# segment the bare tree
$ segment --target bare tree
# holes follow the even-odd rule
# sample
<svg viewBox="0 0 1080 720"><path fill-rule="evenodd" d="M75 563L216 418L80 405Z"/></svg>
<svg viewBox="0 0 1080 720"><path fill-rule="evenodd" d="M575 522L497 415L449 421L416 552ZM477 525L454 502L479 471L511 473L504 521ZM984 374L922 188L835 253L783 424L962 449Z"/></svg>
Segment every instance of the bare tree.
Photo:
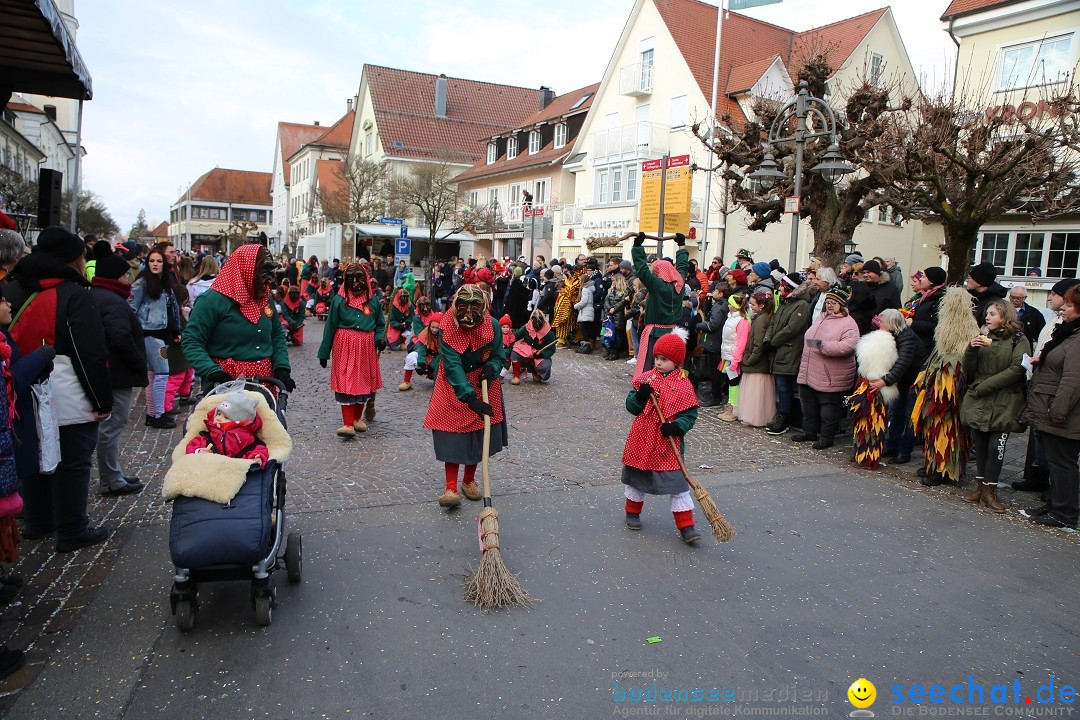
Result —
<svg viewBox="0 0 1080 720"><path fill-rule="evenodd" d="M220 243L220 247L228 248L229 255L240 247L248 243L250 238L258 234L259 229L257 224L248 220L236 220L231 222L227 229L223 229L218 231Z"/></svg>
<svg viewBox="0 0 1080 720"><path fill-rule="evenodd" d="M402 217L415 216L429 228L429 259L433 259L438 232L447 224L453 225L462 195L454 178L462 171L458 166L463 162L451 151L443 151L436 162L416 164L406 175L393 175L388 184L388 197L392 211L398 211Z"/></svg>
<svg viewBox="0 0 1080 720"><path fill-rule="evenodd" d="M0 166L0 205L18 224L20 232L24 235L35 222L34 218L37 212L38 200L38 183L30 180L25 180L22 175L8 168Z"/></svg>
<svg viewBox="0 0 1080 720"><path fill-rule="evenodd" d="M754 120L737 121L728 114L719 120L728 130L718 129L713 143L714 171L721 171L729 192L729 202L749 213L748 230L764 231L770 224L784 220L784 198L793 194L795 145L791 143L773 146L770 150L789 178L763 195L748 177L762 161L770 128L783 104L772 98L755 98L752 105ZM842 259L844 246L852 237L867 209L878 203L882 178L868 172L856 173L835 186L810 170L820 162L828 147L826 140L806 144L803 165L801 218L809 218L814 240L814 255L829 265L836 265ZM842 112L837 112L837 131L841 155L856 168L890 116L910 109L910 101L902 96L897 83L871 82L863 76L857 86L844 93L847 98ZM831 48L809 48L798 65L797 80L808 82L809 95L821 98L826 96L826 83L835 71L829 60ZM692 125L694 135L703 138L702 122Z"/></svg>
<svg viewBox="0 0 1080 720"><path fill-rule="evenodd" d="M332 223L373 223L382 215L388 203L387 188L389 177L388 166L382 163L351 157L334 166L335 179L319 188L318 197L327 220Z"/></svg>
<svg viewBox="0 0 1080 720"><path fill-rule="evenodd" d="M1080 210L1080 193L1076 184L1080 167L1080 133L1076 113L1080 106L1076 88L1070 85L1050 90L1045 98L1022 98L1013 105L995 105L980 94L962 90L956 94L944 92L923 99L914 114L892 116L870 156L862 160L866 169L884 179L884 198L907 217L939 220L943 225L950 283L964 280L980 228L986 223L1011 214L1026 216L1033 222Z"/></svg>

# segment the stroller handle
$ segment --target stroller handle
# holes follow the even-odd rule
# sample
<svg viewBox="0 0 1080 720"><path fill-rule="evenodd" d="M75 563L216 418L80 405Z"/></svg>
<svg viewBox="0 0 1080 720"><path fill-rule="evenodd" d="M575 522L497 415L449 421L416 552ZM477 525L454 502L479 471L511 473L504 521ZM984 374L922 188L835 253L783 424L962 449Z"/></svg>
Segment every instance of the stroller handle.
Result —
<svg viewBox="0 0 1080 720"><path fill-rule="evenodd" d="M278 391L279 397L283 396L287 398L289 394L284 383L276 378L268 376L255 376L248 378L249 381L261 384L270 385L274 387Z"/></svg>

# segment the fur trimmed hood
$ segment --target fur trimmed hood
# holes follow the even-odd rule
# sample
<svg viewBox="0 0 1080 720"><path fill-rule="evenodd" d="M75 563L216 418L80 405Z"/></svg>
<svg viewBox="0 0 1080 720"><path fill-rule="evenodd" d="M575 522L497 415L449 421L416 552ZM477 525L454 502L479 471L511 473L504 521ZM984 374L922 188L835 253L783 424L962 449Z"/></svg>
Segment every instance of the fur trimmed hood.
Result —
<svg viewBox="0 0 1080 720"><path fill-rule="evenodd" d="M869 380L877 380L885 378L899 358L895 337L889 332L881 330L875 330L861 337L856 347L856 355L859 376ZM881 397L886 403L890 403L898 397L899 393L898 388L894 386L885 386L880 390Z"/></svg>

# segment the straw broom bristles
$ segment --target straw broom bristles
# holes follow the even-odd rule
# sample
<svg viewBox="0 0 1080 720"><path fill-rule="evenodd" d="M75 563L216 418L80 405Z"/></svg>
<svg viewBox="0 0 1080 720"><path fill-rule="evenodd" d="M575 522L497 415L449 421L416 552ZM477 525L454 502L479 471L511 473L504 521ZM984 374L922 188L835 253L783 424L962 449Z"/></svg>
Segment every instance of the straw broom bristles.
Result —
<svg viewBox="0 0 1080 720"><path fill-rule="evenodd" d="M514 574L509 571L502 560L499 542L498 516L491 504L490 478L488 465L491 422L491 417L484 414L484 430L482 464L482 475L484 498L484 508L479 518L482 550L482 559L473 576L465 585L465 600L484 610L506 607L531 607L534 603L521 586ZM482 380L481 388L483 401L488 402L487 380Z"/></svg>

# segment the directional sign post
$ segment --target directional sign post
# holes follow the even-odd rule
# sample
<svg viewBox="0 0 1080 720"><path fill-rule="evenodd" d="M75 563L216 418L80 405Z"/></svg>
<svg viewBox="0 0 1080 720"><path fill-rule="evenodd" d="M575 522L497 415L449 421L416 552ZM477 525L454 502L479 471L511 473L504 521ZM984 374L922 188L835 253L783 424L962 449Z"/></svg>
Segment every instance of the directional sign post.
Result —
<svg viewBox="0 0 1080 720"><path fill-rule="evenodd" d="M379 223L383 224L392 225L404 225L404 220L400 218L384 217L379 218Z"/></svg>
<svg viewBox="0 0 1080 720"><path fill-rule="evenodd" d="M400 234L399 238L395 241L395 263L404 260L407 265L411 265L411 240L408 235L408 225L401 224ZM397 224L395 223L386 223L389 224Z"/></svg>

